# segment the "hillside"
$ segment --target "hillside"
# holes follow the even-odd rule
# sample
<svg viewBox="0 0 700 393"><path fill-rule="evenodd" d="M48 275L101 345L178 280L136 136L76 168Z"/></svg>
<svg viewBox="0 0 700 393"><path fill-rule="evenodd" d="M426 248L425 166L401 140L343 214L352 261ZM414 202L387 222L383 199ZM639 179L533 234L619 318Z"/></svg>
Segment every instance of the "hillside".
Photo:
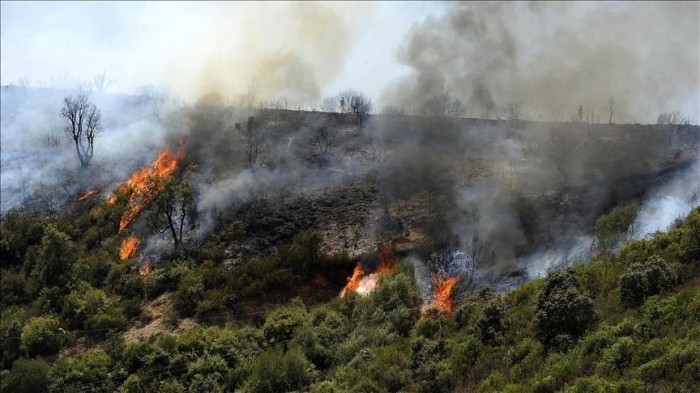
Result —
<svg viewBox="0 0 700 393"><path fill-rule="evenodd" d="M407 257L388 274L381 274L376 288L365 296L352 293L320 304L306 304L299 298L274 304L275 292L304 296L308 286L334 286L323 279L322 273L351 262L320 252L318 240L309 234L296 236L292 245L264 259L240 265L230 271L206 261L204 256L182 259L155 269L146 280L130 272L132 263L111 264L108 251L86 252L85 237L72 237L58 229L76 230L65 221L46 225L40 220L12 213L2 221L3 257L2 293L3 391L141 391L146 389L157 391L350 391L666 391L691 390L698 384L700 349L698 342L700 319L700 211L698 207L666 233L627 243L617 253L600 255L590 263L555 271L501 295L486 287L426 308L418 291L415 260ZM52 273L34 267L30 276L22 274L33 260L36 266L48 263ZM60 286L36 291L39 278ZM256 303L244 308L242 300L252 296ZM233 227L227 236L241 236ZM614 220L612 214L598 221ZM195 320L180 318L195 314Z"/></svg>
<svg viewBox="0 0 700 393"><path fill-rule="evenodd" d="M373 114L360 129L354 115L277 109L242 109L213 105L174 108L163 118L148 105L134 113L134 99L110 98L132 115L103 134L111 150L82 172L72 169L70 146L29 145L26 138L3 140L3 161L17 157L2 178L28 165L51 175L56 189L28 180L2 187L22 186L25 197L2 217L2 390L177 391L584 391L689 389L697 383L700 221L697 160L700 141L698 126L560 123ZM22 151L50 151L43 167ZM19 111L19 118L5 119L7 127L16 127L26 113ZM148 125L159 130L156 137L138 132Z"/></svg>

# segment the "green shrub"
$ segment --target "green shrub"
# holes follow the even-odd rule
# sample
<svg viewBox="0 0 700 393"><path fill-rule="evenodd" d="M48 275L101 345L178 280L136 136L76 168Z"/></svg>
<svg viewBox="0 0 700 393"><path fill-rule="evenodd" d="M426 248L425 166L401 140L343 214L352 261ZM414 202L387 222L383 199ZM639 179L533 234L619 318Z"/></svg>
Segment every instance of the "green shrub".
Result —
<svg viewBox="0 0 700 393"><path fill-rule="evenodd" d="M633 224L640 207L633 203L622 207L616 207L608 215L602 215L596 220L595 227L595 235L598 247L600 252L606 253L611 251L625 239Z"/></svg>
<svg viewBox="0 0 700 393"><path fill-rule="evenodd" d="M300 299L296 299L291 306L281 307L275 310L268 315L262 329L265 338L268 342L273 344L288 343L293 337L295 331L307 322L309 314Z"/></svg>
<svg viewBox="0 0 700 393"><path fill-rule="evenodd" d="M13 271L4 269L0 271L0 297L2 304L9 305L23 303L28 300L28 295L26 290L27 282L23 274L17 273Z"/></svg>
<svg viewBox="0 0 700 393"><path fill-rule="evenodd" d="M228 371L228 367L226 361L220 356L214 355L212 356L204 356L200 357L194 362L189 364L187 373L190 384L189 389L195 391L205 391L209 392L224 391L224 378Z"/></svg>
<svg viewBox="0 0 700 393"><path fill-rule="evenodd" d="M36 279L38 283L44 286L62 286L67 284L69 280L68 276L75 258L75 246L68 235L58 230L54 224L49 224L46 229L42 238L38 257L36 263L33 267L32 276Z"/></svg>
<svg viewBox="0 0 700 393"><path fill-rule="evenodd" d="M91 349L82 354L64 358L58 361L50 373L52 382L51 388L59 390L70 390L71 385L95 384L90 387L96 391L103 391L114 390L114 380L107 377L112 367L112 361L108 355L103 351L98 349Z"/></svg>
<svg viewBox="0 0 700 393"><path fill-rule="evenodd" d="M104 291L86 286L72 292L65 298L62 315L71 328L76 329L98 329L86 321L92 318L112 310L114 306L112 302Z"/></svg>
<svg viewBox="0 0 700 393"><path fill-rule="evenodd" d="M672 268L660 257L654 256L641 263L636 263L629 266L627 270L620 280L620 299L623 306L627 308L639 307L648 297L666 292L674 287L676 283L676 276Z"/></svg>
<svg viewBox="0 0 700 393"><path fill-rule="evenodd" d="M538 298L535 319L535 335L546 347L564 349L578 340L594 322L596 318L592 300L582 293L578 279L573 268L550 273L545 282L544 288Z"/></svg>
<svg viewBox="0 0 700 393"><path fill-rule="evenodd" d="M41 355L50 355L55 353L60 349L61 345L62 333L59 331L60 323L58 318L54 316L32 317L23 328L21 341L24 352L30 356Z"/></svg>
<svg viewBox="0 0 700 393"><path fill-rule="evenodd" d="M40 219L35 218L28 214L24 214L14 210L12 210L5 214L0 225L0 263L3 268L7 267L11 265L17 266L21 266L25 260L25 256L29 248L40 243L44 232L44 224Z"/></svg>
<svg viewBox="0 0 700 393"><path fill-rule="evenodd" d="M12 368L7 374L3 374L0 380L0 391L5 392L30 393L46 391L51 383L49 376L50 366L42 359L19 359L12 363Z"/></svg>
<svg viewBox="0 0 700 393"><path fill-rule="evenodd" d="M201 275L194 271L190 271L181 277L175 299L175 306L178 312L183 316L190 316L194 314L200 301L204 298L204 288L203 279Z"/></svg>
<svg viewBox="0 0 700 393"><path fill-rule="evenodd" d="M505 318L505 308L501 298L496 298L492 300L485 306L477 323L477 328L479 332L482 342L490 342L496 340L503 335L506 325L504 320Z"/></svg>
<svg viewBox="0 0 700 393"><path fill-rule="evenodd" d="M254 364L251 375L246 385L247 389L254 392L284 392L300 390L305 390L312 380L314 374L311 370L311 364L304 356L300 349L292 347L285 353L282 348L276 348L265 352L258 357Z"/></svg>

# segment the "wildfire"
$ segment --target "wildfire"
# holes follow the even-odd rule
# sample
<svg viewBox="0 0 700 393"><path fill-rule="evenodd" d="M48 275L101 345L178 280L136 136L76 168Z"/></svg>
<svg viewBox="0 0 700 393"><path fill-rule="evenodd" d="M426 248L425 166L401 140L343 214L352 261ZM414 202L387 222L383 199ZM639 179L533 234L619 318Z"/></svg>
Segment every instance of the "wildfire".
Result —
<svg viewBox="0 0 700 393"><path fill-rule="evenodd" d="M139 262L139 274L142 278L143 283L145 284L149 282L150 278L150 274L153 268L153 265L150 259L145 258L142 256Z"/></svg>
<svg viewBox="0 0 700 393"><path fill-rule="evenodd" d="M136 252L140 243L139 239L134 235L132 235L125 239L122 243L120 247L119 256L121 261L131 258Z"/></svg>
<svg viewBox="0 0 700 393"><path fill-rule="evenodd" d="M433 287L434 285L433 299L431 303L423 306L421 314L421 317L425 317L430 308L435 309L439 314L442 313L447 314L451 313L454 303L453 296L453 292L456 285L459 281L459 277L450 277L448 278L440 274L433 274Z"/></svg>
<svg viewBox="0 0 700 393"><path fill-rule="evenodd" d="M355 268L353 274L349 279L347 284L341 292L340 296L342 297L348 292L353 292L357 290L364 275L364 271L359 263Z"/></svg>
<svg viewBox="0 0 700 393"><path fill-rule="evenodd" d="M118 185L113 194L107 199L107 203L112 204L116 202L118 194L128 194L129 198L126 209L122 215L119 228L120 232L132 222L144 207L151 203L158 195L163 192L165 186L161 183L148 181L149 178L156 177L161 177L166 178L172 176L177 168L179 163L185 157L185 142L183 138L179 142L179 151L173 152L169 147L160 152L156 160L152 163L151 167L144 167L134 174L125 182Z"/></svg>
<svg viewBox="0 0 700 393"><path fill-rule="evenodd" d="M98 194L99 191L95 189L90 189L92 190L89 190L83 195L78 198L78 201L82 202L87 200L94 196L94 195Z"/></svg>
<svg viewBox="0 0 700 393"><path fill-rule="evenodd" d="M375 272L367 274L363 268L359 263L340 294L341 298L350 292L355 292L361 295L364 295L372 291L377 285L379 274L388 274L392 272L394 268L399 262L399 258L396 254L396 248L406 242L405 238L400 237L392 240L393 241L379 243L377 251L379 262L378 266Z"/></svg>

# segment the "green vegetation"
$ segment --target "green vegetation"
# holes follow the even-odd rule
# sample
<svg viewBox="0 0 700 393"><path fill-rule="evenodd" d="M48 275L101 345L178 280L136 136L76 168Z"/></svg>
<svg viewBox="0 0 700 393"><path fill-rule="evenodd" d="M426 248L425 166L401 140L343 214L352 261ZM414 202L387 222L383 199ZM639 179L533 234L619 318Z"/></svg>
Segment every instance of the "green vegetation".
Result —
<svg viewBox="0 0 700 393"><path fill-rule="evenodd" d="M248 391L375 392L392 391L441 392L453 391L512 392L694 391L700 383L700 208L681 220L669 232L625 244L617 253L603 252L594 261L555 272L502 295L484 287L461 298L450 315L436 314L421 318L421 305L410 260L402 262L390 275L380 275L378 288L366 296L329 297L312 303L299 288L350 272L355 263L343 255L327 255L321 249L321 237L312 232L301 232L275 254L225 265L225 248L234 250L245 229L237 222L224 229L218 241L158 265L146 283L139 275L134 260L119 261L117 248L126 235L118 233L119 205L49 224L14 211L3 219L0 239L2 258L0 339L2 343L2 392L30 392L58 389L68 391ZM185 317L194 319L198 326L177 335L165 333L137 342L125 342L124 331L144 321L144 303L171 292L174 314L168 317L175 324ZM595 227L599 242L610 247L629 227L637 208L625 207L599 219ZM323 289L337 294L342 285Z"/></svg>

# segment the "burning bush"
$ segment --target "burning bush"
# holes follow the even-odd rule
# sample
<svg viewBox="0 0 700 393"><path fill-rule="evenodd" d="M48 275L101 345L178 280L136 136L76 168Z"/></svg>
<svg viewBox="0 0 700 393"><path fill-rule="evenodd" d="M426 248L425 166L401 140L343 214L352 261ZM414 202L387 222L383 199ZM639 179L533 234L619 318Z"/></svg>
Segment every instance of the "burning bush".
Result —
<svg viewBox="0 0 700 393"><path fill-rule="evenodd" d="M124 261L125 260L131 258L136 252L140 243L139 239L135 235L131 235L122 242L120 247L119 254L120 260Z"/></svg>
<svg viewBox="0 0 700 393"><path fill-rule="evenodd" d="M185 157L185 142L182 138L179 143L180 146L178 151L174 152L169 148L161 151L150 167L143 168L131 175L127 181L118 185L113 193L106 201L110 204L115 204L118 200L120 195L128 195L128 200L127 205L122 215L119 226L120 232L130 224L140 212L165 190L166 186L163 182L152 181L155 178L161 178L166 179L172 176L178 167L179 162Z"/></svg>

